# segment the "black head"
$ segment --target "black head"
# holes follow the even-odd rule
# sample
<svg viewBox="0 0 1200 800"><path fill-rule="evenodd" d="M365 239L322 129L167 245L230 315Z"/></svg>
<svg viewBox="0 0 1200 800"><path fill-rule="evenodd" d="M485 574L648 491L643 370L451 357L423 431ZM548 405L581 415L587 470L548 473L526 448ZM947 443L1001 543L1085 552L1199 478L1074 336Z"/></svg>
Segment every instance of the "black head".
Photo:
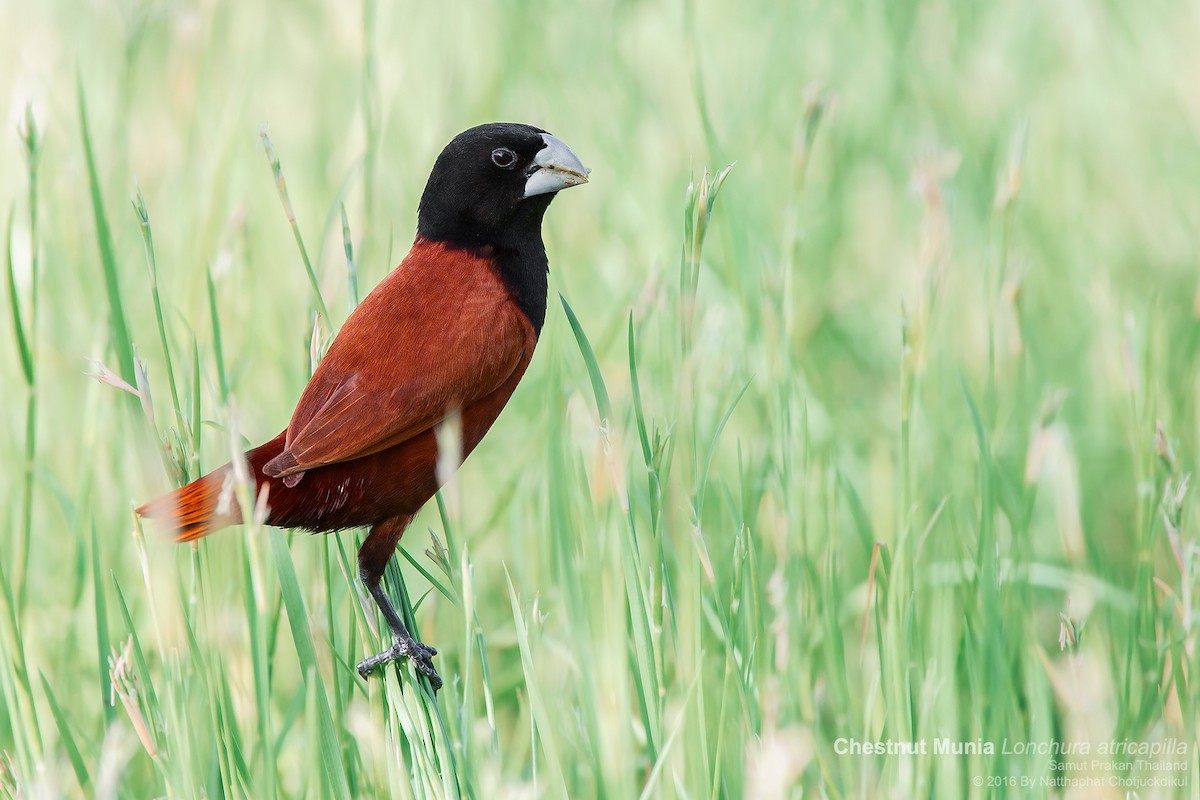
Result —
<svg viewBox="0 0 1200 800"><path fill-rule="evenodd" d="M493 246L504 249L513 248L532 239L540 243L540 227L543 214L558 190L586 182L588 171L565 143L536 127L512 123L493 123L472 128L456 136L439 155L432 170L419 206L418 233L425 238L470 247Z"/></svg>

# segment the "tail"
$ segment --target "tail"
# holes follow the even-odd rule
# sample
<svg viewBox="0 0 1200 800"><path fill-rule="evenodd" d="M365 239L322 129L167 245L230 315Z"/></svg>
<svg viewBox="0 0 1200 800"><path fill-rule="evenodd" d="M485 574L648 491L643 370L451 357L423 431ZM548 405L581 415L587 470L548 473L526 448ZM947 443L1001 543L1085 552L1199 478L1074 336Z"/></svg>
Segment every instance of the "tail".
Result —
<svg viewBox="0 0 1200 800"><path fill-rule="evenodd" d="M233 495L231 468L228 464L180 488L166 494L137 508L136 512L139 516L156 520L162 530L180 542L194 541L231 525L241 522L243 518L238 502ZM283 450L284 433L245 454L256 486L267 480L262 471L263 465Z"/></svg>
<svg viewBox="0 0 1200 800"><path fill-rule="evenodd" d="M227 477L231 478L230 469L226 466L143 505L135 509L138 515L157 520L163 530L180 542L193 541L230 525L241 519L236 500L232 498L232 485L229 490L226 513L219 513L218 508Z"/></svg>

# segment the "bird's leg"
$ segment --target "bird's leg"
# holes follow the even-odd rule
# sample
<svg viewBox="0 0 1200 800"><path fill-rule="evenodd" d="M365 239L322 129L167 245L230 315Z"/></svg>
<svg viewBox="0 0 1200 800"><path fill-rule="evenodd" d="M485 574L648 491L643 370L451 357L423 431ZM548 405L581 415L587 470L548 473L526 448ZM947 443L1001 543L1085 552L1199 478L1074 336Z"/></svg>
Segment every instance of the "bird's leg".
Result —
<svg viewBox="0 0 1200 800"><path fill-rule="evenodd" d="M443 682L432 663L432 657L438 653L436 649L418 641L410 634L384 591L379 579L371 580L364 569L361 574L364 583L382 613L387 624L393 635L393 646L384 651L361 661L357 666L360 676L366 678L380 666L400 658L409 658L418 672L427 676L435 693L441 688Z"/></svg>
<svg viewBox="0 0 1200 800"><path fill-rule="evenodd" d="M381 582L386 566L393 556L402 534L413 518L410 514L385 519L375 524L359 550L358 556L360 577L383 615L393 639L393 645L385 651L364 660L357 665L358 672L364 679L380 666L400 658L410 659L418 672L427 676L435 693L443 684L431 661L437 651L412 637L384 591Z"/></svg>

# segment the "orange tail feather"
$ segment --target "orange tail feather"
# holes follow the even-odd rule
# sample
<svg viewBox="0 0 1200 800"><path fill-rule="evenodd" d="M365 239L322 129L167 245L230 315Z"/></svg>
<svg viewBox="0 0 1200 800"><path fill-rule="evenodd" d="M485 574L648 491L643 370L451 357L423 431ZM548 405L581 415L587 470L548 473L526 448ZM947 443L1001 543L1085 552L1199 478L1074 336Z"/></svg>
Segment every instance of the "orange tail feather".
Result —
<svg viewBox="0 0 1200 800"><path fill-rule="evenodd" d="M223 514L218 510L228 471L227 467L215 471L184 486L136 508L137 515L157 520L163 530L180 542L194 541L235 523L241 520L236 501L230 496Z"/></svg>
<svg viewBox="0 0 1200 800"><path fill-rule="evenodd" d="M231 469L228 464L184 486L136 508L136 514L157 520L162 528L180 542L194 541L231 525L240 523L243 517L236 499L230 494L222 509L222 493L226 491L226 481ZM269 479L262 473L263 465L283 451L286 431L269 441L246 453L247 465L257 487Z"/></svg>

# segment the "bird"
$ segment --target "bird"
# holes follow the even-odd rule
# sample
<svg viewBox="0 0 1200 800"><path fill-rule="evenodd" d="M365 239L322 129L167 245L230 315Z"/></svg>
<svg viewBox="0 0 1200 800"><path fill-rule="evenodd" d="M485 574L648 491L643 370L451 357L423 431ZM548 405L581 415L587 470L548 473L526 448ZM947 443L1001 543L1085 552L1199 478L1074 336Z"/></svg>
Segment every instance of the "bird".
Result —
<svg viewBox="0 0 1200 800"><path fill-rule="evenodd" d="M415 238L409 253L349 314L304 389L285 431L243 455L258 496L266 490L268 525L323 533L370 526L358 553L359 577L390 629L393 645L356 665L364 680L386 663L407 658L436 692L443 683L431 660L438 651L411 636L380 584L404 532L422 506L440 489L446 470L439 470L438 426L450 418L458 420L460 450L441 462L460 464L488 433L528 368L545 321L549 263L541 232L544 213L559 191L588 182L590 171L564 141L537 127L514 123L491 123L470 128L454 137L436 158L419 203ZM190 542L242 521L242 512L231 496L233 462L135 509L181 542Z"/></svg>

